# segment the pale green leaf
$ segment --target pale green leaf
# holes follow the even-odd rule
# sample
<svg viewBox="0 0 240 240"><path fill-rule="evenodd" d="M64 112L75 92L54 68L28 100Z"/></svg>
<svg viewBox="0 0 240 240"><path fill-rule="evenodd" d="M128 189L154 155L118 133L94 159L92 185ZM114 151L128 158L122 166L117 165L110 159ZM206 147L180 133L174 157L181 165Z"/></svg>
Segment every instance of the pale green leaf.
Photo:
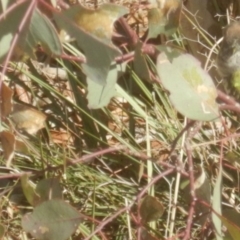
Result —
<svg viewBox="0 0 240 240"><path fill-rule="evenodd" d="M119 65L115 64L113 64L107 76L106 82L105 85L102 85L91 80L92 79L87 78L88 88L88 93L87 97L88 101L88 106L93 109L100 108L108 105L112 97L116 96L116 91L115 87L117 80L121 74L121 73L125 71L126 65L126 64Z"/></svg>
<svg viewBox="0 0 240 240"><path fill-rule="evenodd" d="M28 214L24 215L22 219L22 226L25 231L30 233L34 238L41 240L67 240L75 231L78 227L81 221L81 217L77 210L68 204L61 200L50 200L46 201L34 208L33 212Z"/></svg>
<svg viewBox="0 0 240 240"><path fill-rule="evenodd" d="M160 78L164 86L170 93L170 99L175 107L180 113L189 118L194 120L209 121L213 120L219 117L219 112L218 105L216 102L217 92L214 84L209 74L201 68L199 61L189 54L182 54L172 59L170 62L166 54L163 52L158 56L157 63L157 71Z"/></svg>
<svg viewBox="0 0 240 240"><path fill-rule="evenodd" d="M36 48L37 44L41 44L41 45L45 50L47 52L50 54L61 55L62 53L62 46L55 28L49 19L37 9L35 9L32 16L26 41L26 48L30 55L33 55L33 50Z"/></svg>
<svg viewBox="0 0 240 240"><path fill-rule="evenodd" d="M114 61L114 58L121 54L120 50L113 45L111 41L111 37L113 29L113 23L121 16L127 12L126 8L121 7L113 4L104 4L97 10L88 10L80 6L75 6L62 13L54 13L54 18L59 28L64 30L68 32L72 37L76 38L78 45L85 55L87 62L83 64L83 69L88 78L95 82L99 84L105 85L108 73L109 72L111 63Z"/></svg>

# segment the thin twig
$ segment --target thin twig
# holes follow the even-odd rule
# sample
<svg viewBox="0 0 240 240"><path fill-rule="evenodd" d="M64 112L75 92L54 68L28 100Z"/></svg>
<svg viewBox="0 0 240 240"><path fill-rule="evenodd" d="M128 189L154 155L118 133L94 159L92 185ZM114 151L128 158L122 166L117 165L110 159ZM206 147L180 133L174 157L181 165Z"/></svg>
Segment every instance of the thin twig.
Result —
<svg viewBox="0 0 240 240"><path fill-rule="evenodd" d="M175 224L176 210L176 206L178 199L179 194L179 189L181 174L181 172L177 172L175 187L174 194L173 202L173 206L171 214L171 221L169 233L169 237L172 237L174 235L173 232ZM182 164L183 162L183 147L185 143L185 138L186 132L184 131L182 135L181 151L180 152L179 164ZM188 124L187 123L186 117L185 120L185 128ZM171 152L170 153L171 155Z"/></svg>
<svg viewBox="0 0 240 240"><path fill-rule="evenodd" d="M187 225L185 231L185 235L183 239L183 240L187 240L191 239L191 229L193 221L195 204L196 204L196 196L194 182L195 182L194 175L194 167L192 155L192 148L190 142L193 138L199 131L201 126L201 122L199 122L193 131L189 131L191 130L189 128L188 131L187 137L185 142L185 146L188 162L188 168L190 187L191 204L188 212Z"/></svg>
<svg viewBox="0 0 240 240"><path fill-rule="evenodd" d="M194 178L193 167L192 150L189 141L189 140L187 137L185 144L186 152L188 160L189 170L190 189L191 200L191 204L188 212L187 225L185 231L185 235L183 239L183 240L187 240L191 239L191 230L193 219L195 203L196 198L194 184Z"/></svg>
<svg viewBox="0 0 240 240"><path fill-rule="evenodd" d="M125 32L126 33L129 40L128 43L129 41L130 46L135 46L139 40L139 39L135 31L133 31L129 25L123 17L122 17L118 20L122 27Z"/></svg>
<svg viewBox="0 0 240 240"><path fill-rule="evenodd" d="M232 97L226 94L220 90L218 90L217 93L218 94L218 98L223 102L228 105L238 106L240 109L240 104Z"/></svg>

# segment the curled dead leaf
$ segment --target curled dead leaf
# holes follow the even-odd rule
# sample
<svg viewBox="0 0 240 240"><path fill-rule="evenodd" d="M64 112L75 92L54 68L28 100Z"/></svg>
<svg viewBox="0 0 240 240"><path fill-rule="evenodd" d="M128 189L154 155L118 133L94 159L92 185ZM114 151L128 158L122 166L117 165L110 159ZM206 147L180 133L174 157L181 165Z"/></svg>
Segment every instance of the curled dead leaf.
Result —
<svg viewBox="0 0 240 240"><path fill-rule="evenodd" d="M4 159L6 160L6 166L9 167L10 167L12 160L14 156L15 146L15 136L10 132L6 131L2 131L1 133L0 131L0 139L3 152Z"/></svg>
<svg viewBox="0 0 240 240"><path fill-rule="evenodd" d="M14 108L10 118L13 122L15 125L17 129L26 131L29 134L34 134L39 130L44 127L44 124L46 119L46 115L43 113L35 109L24 105L18 104L14 104Z"/></svg>
<svg viewBox="0 0 240 240"><path fill-rule="evenodd" d="M73 143L73 138L69 132L62 131L58 131L52 130L50 132L50 136L53 143L66 145L70 143Z"/></svg>
<svg viewBox="0 0 240 240"><path fill-rule="evenodd" d="M6 117L11 113L12 109L12 98L13 92L3 81L1 88L0 97L1 101L0 103L1 107L1 111L0 113L1 117L5 118Z"/></svg>

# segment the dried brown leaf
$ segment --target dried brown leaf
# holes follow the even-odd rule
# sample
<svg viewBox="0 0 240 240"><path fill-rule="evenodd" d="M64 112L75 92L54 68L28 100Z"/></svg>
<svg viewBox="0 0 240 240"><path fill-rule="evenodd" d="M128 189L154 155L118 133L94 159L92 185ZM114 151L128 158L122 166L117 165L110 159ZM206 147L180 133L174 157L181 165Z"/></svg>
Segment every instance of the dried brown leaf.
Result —
<svg viewBox="0 0 240 240"><path fill-rule="evenodd" d="M1 108L1 117L5 118L6 117L11 113L12 109L12 98L13 92L3 81L1 88L0 100Z"/></svg>
<svg viewBox="0 0 240 240"><path fill-rule="evenodd" d="M11 115L11 119L15 124L17 129L26 131L29 134L34 134L39 130L44 127L44 124L46 119L46 115L43 113L35 109L24 105L18 104L14 104L14 107L13 111Z"/></svg>
<svg viewBox="0 0 240 240"><path fill-rule="evenodd" d="M156 197L151 196L147 195L142 201L140 207L140 214L142 218L143 221L146 222L156 221L157 219L161 217L164 211L164 208L162 204Z"/></svg>
<svg viewBox="0 0 240 240"><path fill-rule="evenodd" d="M5 160L6 160L6 166L9 167L10 167L12 160L14 156L15 146L15 136L10 132L6 131L2 131L1 133L0 131L0 138L3 151L3 155Z"/></svg>

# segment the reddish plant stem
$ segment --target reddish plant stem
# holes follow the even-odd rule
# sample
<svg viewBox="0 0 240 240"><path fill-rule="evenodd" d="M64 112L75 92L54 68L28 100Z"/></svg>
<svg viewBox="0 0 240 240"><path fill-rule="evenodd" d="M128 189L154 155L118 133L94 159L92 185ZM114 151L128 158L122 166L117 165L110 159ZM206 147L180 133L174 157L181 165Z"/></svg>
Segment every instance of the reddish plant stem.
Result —
<svg viewBox="0 0 240 240"><path fill-rule="evenodd" d="M135 46L139 40L139 39L135 31L131 30L133 29L131 28L123 17L122 16L119 20L119 22L121 25L123 29L127 35L127 36L129 40L128 42L130 46Z"/></svg>
<svg viewBox="0 0 240 240"><path fill-rule="evenodd" d="M178 135L174 140L171 145L171 149L170 150L169 156L171 156L175 150L178 142L184 133L184 132L188 131L191 127L193 127L196 122L197 121L189 120L186 126L182 129Z"/></svg>
<svg viewBox="0 0 240 240"><path fill-rule="evenodd" d="M168 238L165 240L179 240L183 235L184 237L184 232L180 232L182 233L178 233L174 236Z"/></svg>
<svg viewBox="0 0 240 240"><path fill-rule="evenodd" d="M95 224L101 224L101 221L95 219L89 216L85 215L81 213L80 213L83 220L85 221L89 221L94 223ZM107 240L107 238L103 232L101 231L99 231L99 233L102 237L102 239Z"/></svg>
<svg viewBox="0 0 240 240"><path fill-rule="evenodd" d="M220 90L217 90L218 98L222 101L228 105L239 105L239 103L232 97L231 97Z"/></svg>
<svg viewBox="0 0 240 240"><path fill-rule="evenodd" d="M230 169L238 172L239 174L240 170L239 167L237 167L231 164L232 163L227 164L229 163L223 163L223 167L224 166Z"/></svg>
<svg viewBox="0 0 240 240"><path fill-rule="evenodd" d="M140 201L143 197L146 192L147 192L149 188L162 178L174 172L175 171L177 170L175 169L169 169L164 172L158 175L151 180L141 191L138 195L137 198L138 214L137 220L140 224L141 221L140 210ZM141 229L142 228L138 227L137 232L137 239L141 239Z"/></svg>
<svg viewBox="0 0 240 240"><path fill-rule="evenodd" d="M128 62L133 60L134 58L134 56L135 52L129 52L131 53L124 54L115 58L115 61L118 63L120 63L128 61ZM142 53L147 54L150 56L156 56L157 52L157 51L152 44L147 44L143 45L142 49ZM158 78L156 81L159 82L160 82Z"/></svg>
<svg viewBox="0 0 240 240"><path fill-rule="evenodd" d="M173 169L169 169L164 172L160 174L154 178L152 180L148 185L146 185L133 202L127 206L123 208L122 208L112 215L112 216L105 220L97 226L97 228L86 238L83 240L89 240L96 234L105 226L112 221L121 214L131 209L132 206L134 205L135 201L139 201L142 197L147 191L149 187L165 176L173 172L175 170Z"/></svg>
<svg viewBox="0 0 240 240"><path fill-rule="evenodd" d="M153 44L144 44L142 48L142 52L149 55L149 56L156 57L157 57L157 55L159 52L155 47Z"/></svg>
<svg viewBox="0 0 240 240"><path fill-rule="evenodd" d="M69 5L62 0L60 0L58 1L61 8L64 9L68 9L69 7Z"/></svg>
<svg viewBox="0 0 240 240"><path fill-rule="evenodd" d="M193 165L192 152L191 147L189 141L191 139L187 138L186 141L185 145L187 157L188 158L189 172L190 187L191 203L188 213L187 225L185 231L185 235L183 239L183 240L187 240L191 239L191 228L193 220L194 210L196 197L195 193L194 184L194 180Z"/></svg>
<svg viewBox="0 0 240 240"><path fill-rule="evenodd" d="M120 145L121 146L110 147L93 153L87 154L79 158L73 159L68 159L68 164L66 165L73 165L81 163L82 164L87 163L93 159L105 154L109 153L122 151L124 153L129 155L134 156L140 159L145 161L147 160L151 160L159 165L168 169L172 169L174 170L179 168L182 174L187 177L188 175L188 173L184 171L184 170L177 166L177 167L165 162L160 161L156 161L156 159L149 159L149 156L141 152L129 150L126 146Z"/></svg>
<svg viewBox="0 0 240 240"><path fill-rule="evenodd" d="M192 200L189 211L188 212L187 225L185 230L185 234L183 238L183 240L190 240L191 238L191 229L193 221L194 212L195 204L196 203L195 200Z"/></svg>
<svg viewBox="0 0 240 240"><path fill-rule="evenodd" d="M226 94L220 90L217 91L218 95L218 99L219 99L225 104L220 105L219 109L222 110L228 110L236 112L236 113L240 113L240 103L239 103L232 97Z"/></svg>
<svg viewBox="0 0 240 240"><path fill-rule="evenodd" d="M0 176L0 179L9 179L13 178L11 179L16 179L20 178L24 175L29 175L29 176L33 175L33 172L20 172L22 173L17 173L5 174Z"/></svg>
<svg viewBox="0 0 240 240"><path fill-rule="evenodd" d="M59 58L66 59L72 61L76 61L82 63L86 63L86 59L87 58L83 57L74 56L63 54L59 56L55 56L57 57L61 57Z"/></svg>
<svg viewBox="0 0 240 240"><path fill-rule="evenodd" d="M53 12L58 12L58 10L52 6L52 5L48 3L44 0L39 0L39 1L41 4L42 5L50 11ZM61 4L64 2L60 1L60 5Z"/></svg>
<svg viewBox="0 0 240 240"><path fill-rule="evenodd" d="M83 240L89 240L100 231L109 223L112 221L121 214L129 210L133 206L134 202L131 203L131 204L123 208L122 208L116 212L110 217L100 223L94 231L86 238Z"/></svg>
<svg viewBox="0 0 240 240"><path fill-rule="evenodd" d="M188 213L187 225L185 230L185 234L183 240L187 240L191 239L191 229L193 221L195 204L196 202L196 196L194 182L195 182L194 175L194 171L193 173L194 167L192 155L192 148L190 142L190 141L194 136L200 129L201 125L201 124L200 122L191 132L189 128L185 144L185 146L188 162L189 172L190 190L191 200L191 204Z"/></svg>
<svg viewBox="0 0 240 240"><path fill-rule="evenodd" d="M129 52L131 53L124 54L115 58L114 60L118 63L122 63L127 61L128 62L133 60L134 58L134 54L136 53L132 52Z"/></svg>
<svg viewBox="0 0 240 240"><path fill-rule="evenodd" d="M68 162L69 160L69 165L74 165L80 163L86 163L92 160L92 158L95 158L105 154L124 150L126 147L122 145L120 146L114 147L110 147L106 149L101 150L96 152L85 155L79 158L73 159L69 159Z"/></svg>
<svg viewBox="0 0 240 240"><path fill-rule="evenodd" d="M174 172L177 169L169 169L156 176L143 188L137 197L138 202L148 190L150 187L162 178Z"/></svg>
<svg viewBox="0 0 240 240"><path fill-rule="evenodd" d="M237 104L236 106L232 105L220 105L219 109L222 111L223 110L228 110L233 111L237 113L240 113L240 105L238 106Z"/></svg>
<svg viewBox="0 0 240 240"><path fill-rule="evenodd" d="M156 83L161 84L161 79L160 81L159 77L154 74L153 73L153 72L149 70L150 78L152 81Z"/></svg>
<svg viewBox="0 0 240 240"><path fill-rule="evenodd" d="M150 157L143 153L139 152L132 151L128 149L124 146L123 145L119 146L111 147L89 154L87 154L79 158L71 159L69 159L67 165L83 164L88 162L92 160L92 158L96 158L102 155L109 153L122 151L127 154L130 155L137 157L140 159L145 161L149 159L149 158ZM172 165L165 162L159 161L155 159L150 159L150 160L157 163L157 164L169 169L175 169L176 167ZM175 149L175 147L177 140L181 137L183 132L190 128L190 126L193 126L194 122L194 121L190 122L189 122L187 126L183 129L179 135L174 141L172 149ZM225 137L219 140L220 141L226 141L230 140L234 138L235 139L240 137L240 133L236 133L229 136ZM14 174L10 174L2 176L0 176L0 179L7 178L18 178L22 176L22 174L25 174L25 171L24 173ZM181 170L181 174L182 174L187 177L189 175L185 171ZM62 164L61 166L53 167L50 169L57 169L62 168ZM27 172L27 174L38 174L38 173L34 171L35 172ZM48 166L44 171L49 170ZM216 142L212 143L216 145ZM171 153L170 151L170 155L171 157Z"/></svg>

